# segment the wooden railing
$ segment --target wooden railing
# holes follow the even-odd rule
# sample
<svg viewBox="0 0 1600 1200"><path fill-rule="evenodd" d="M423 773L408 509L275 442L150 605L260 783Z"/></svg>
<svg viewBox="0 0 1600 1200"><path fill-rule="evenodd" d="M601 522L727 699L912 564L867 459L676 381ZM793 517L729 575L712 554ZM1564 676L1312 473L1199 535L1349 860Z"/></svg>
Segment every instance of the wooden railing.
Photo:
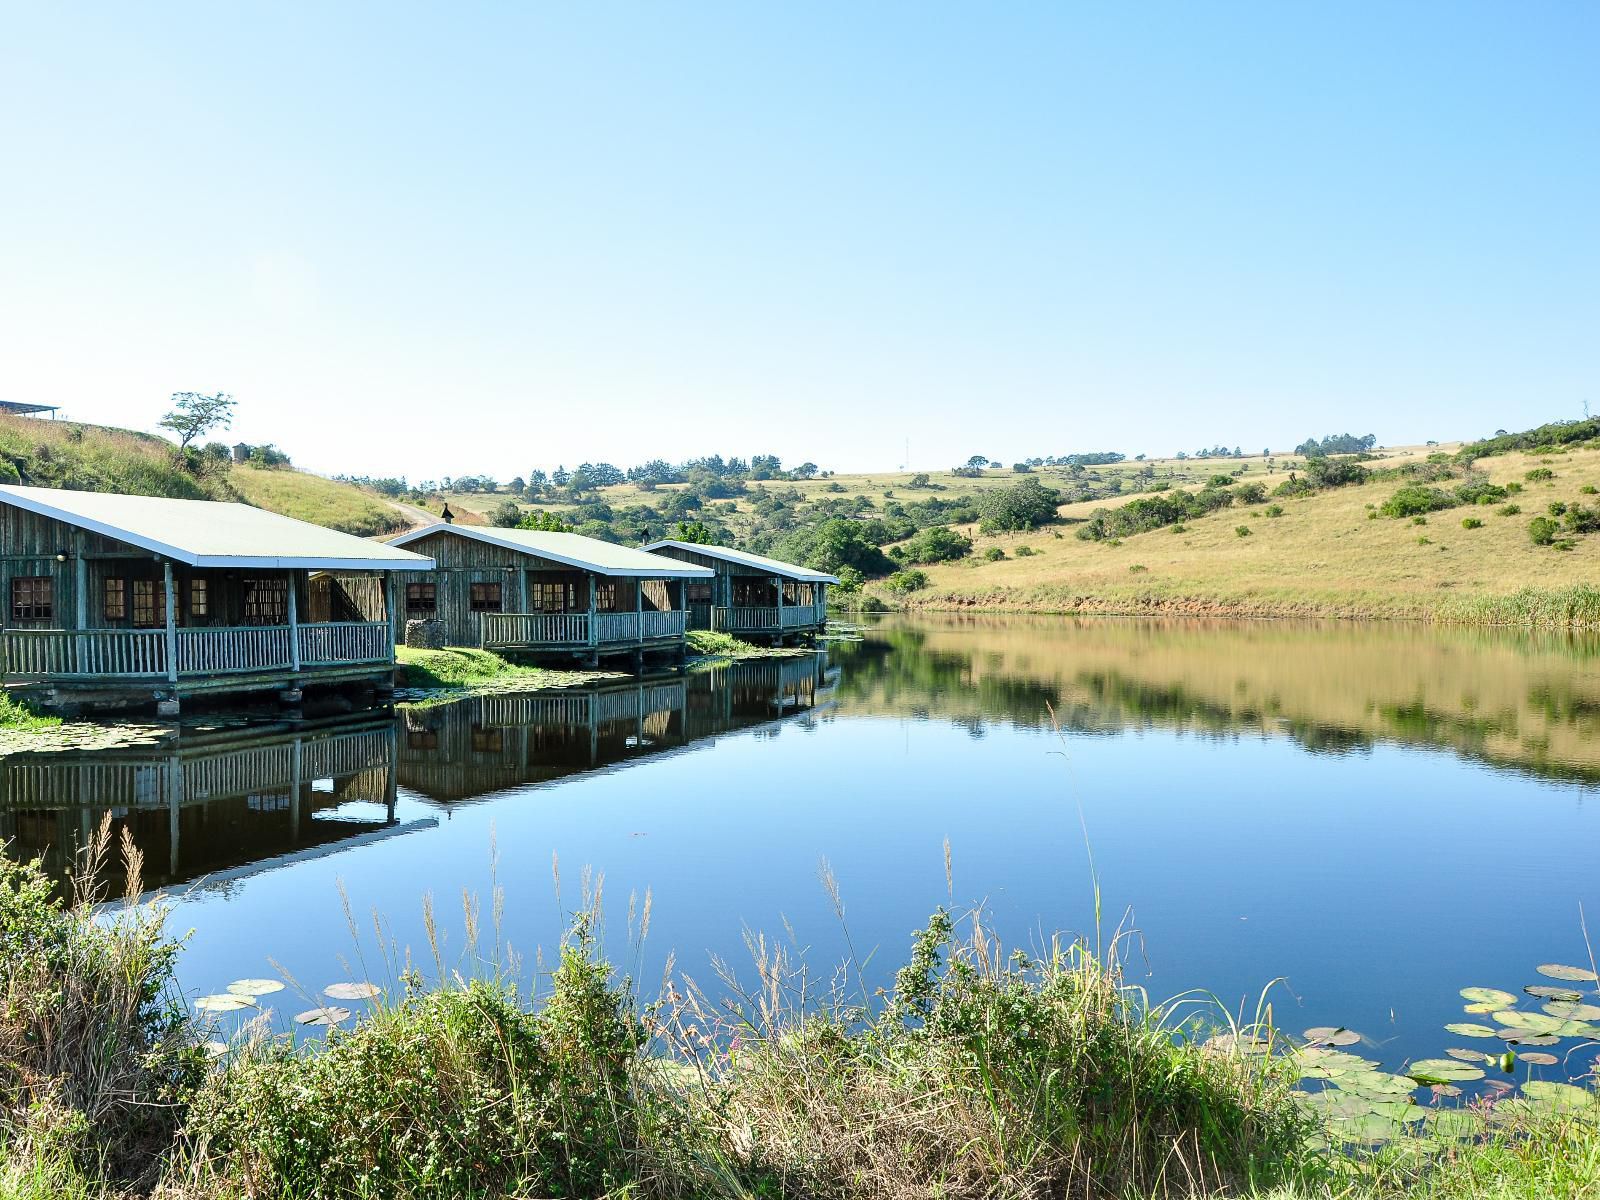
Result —
<svg viewBox="0 0 1600 1200"><path fill-rule="evenodd" d="M147 678L170 675L165 630L94 629L79 631L55 630L6 630L0 636L5 676L19 679L42 679L66 677ZM178 675L199 676L291 668L293 662L290 626L270 626L180 628L175 631ZM393 652L385 622L345 622L298 627L301 666L316 667L391 661Z"/></svg>
<svg viewBox="0 0 1600 1200"><path fill-rule="evenodd" d="M681 636L685 631L685 615L680 609L666 611L645 611L642 615L642 637L646 639Z"/></svg>
<svg viewBox="0 0 1600 1200"><path fill-rule="evenodd" d="M300 663L304 667L391 661L394 655L387 622L336 622L298 626Z"/></svg>
<svg viewBox="0 0 1600 1200"><path fill-rule="evenodd" d="M158 630L102 630L80 631L44 630L7 630L3 636L5 675L23 678L87 675L114 677L138 677L165 674L167 657L164 631Z"/></svg>
<svg viewBox="0 0 1600 1200"><path fill-rule="evenodd" d="M622 613L596 613L595 618L595 642L601 645L612 643L638 641L639 615L636 611Z"/></svg>
<svg viewBox="0 0 1600 1200"><path fill-rule="evenodd" d="M291 663L290 629L286 626L258 626L254 627L188 628L176 630L178 673L206 675L289 667Z"/></svg>
<svg viewBox="0 0 1600 1200"><path fill-rule="evenodd" d="M587 613L485 613L483 617L483 639L485 647L555 645L587 645L589 640L588 617Z"/></svg>
<svg viewBox="0 0 1600 1200"><path fill-rule="evenodd" d="M713 629L735 633L746 632L775 632L818 625L821 619L816 608L808 606L786 606L780 610L777 606L717 607L714 611Z"/></svg>

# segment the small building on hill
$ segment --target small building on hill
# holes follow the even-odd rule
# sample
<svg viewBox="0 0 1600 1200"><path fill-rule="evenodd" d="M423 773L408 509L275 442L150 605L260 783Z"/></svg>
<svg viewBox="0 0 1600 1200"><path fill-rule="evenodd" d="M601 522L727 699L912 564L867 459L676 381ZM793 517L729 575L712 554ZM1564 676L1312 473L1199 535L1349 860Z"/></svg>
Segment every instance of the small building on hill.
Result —
<svg viewBox="0 0 1600 1200"><path fill-rule="evenodd" d="M426 568L433 564L414 553L240 504L0 485L0 664L5 688L52 708L157 706L170 715L187 695L274 691L293 701L304 687L337 684L390 688L394 660L388 577L396 568Z"/></svg>
<svg viewBox="0 0 1600 1200"><path fill-rule="evenodd" d="M431 569L397 576L403 601L395 614L395 637L405 641L409 622L424 622L419 635L443 645L472 647L597 663L601 657L628 654L640 659L647 653L684 654L687 626L685 585L712 579L712 570L577 534L442 523L402 535L390 544L426 554L435 564Z"/></svg>
<svg viewBox="0 0 1600 1200"><path fill-rule="evenodd" d="M39 404L34 403L0 400L0 415L37 415L48 412L53 420L59 410L58 406Z"/></svg>
<svg viewBox="0 0 1600 1200"><path fill-rule="evenodd" d="M759 638L780 642L792 635L813 636L826 626L826 586L840 582L835 575L731 548L667 539L649 543L643 550L713 570L713 580L690 587L690 628L720 630L742 638Z"/></svg>

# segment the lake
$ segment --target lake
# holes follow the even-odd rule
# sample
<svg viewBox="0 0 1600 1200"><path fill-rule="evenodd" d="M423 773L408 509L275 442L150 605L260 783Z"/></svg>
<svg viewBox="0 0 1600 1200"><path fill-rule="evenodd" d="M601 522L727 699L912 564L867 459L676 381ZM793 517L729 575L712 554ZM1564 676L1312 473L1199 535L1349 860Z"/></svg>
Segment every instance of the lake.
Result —
<svg viewBox="0 0 1600 1200"><path fill-rule="evenodd" d="M1462 1020L1459 987L1522 989L1541 962L1589 962L1580 912L1600 913L1600 642L1592 637L1377 625L954 616L882 619L803 658L764 659L594 690L487 696L296 727L222 722L186 733L181 747L13 757L0 763L0 833L62 872L71 849L109 808L145 848L147 882L174 897L173 929L192 930L180 964L184 987L198 993L284 969L309 990L352 975L389 980L405 956L435 974L422 908L431 894L448 967L464 962L463 894L479 896L483 942L491 941L492 887L504 889L500 934L529 961L555 946L588 872L603 883L609 951L654 996L665 961L709 985L713 954L752 977L744 939L752 930L789 943L820 979L852 952L871 984L887 983L934 906L984 904L987 924L1026 947L1061 929L1107 940L1120 928L1131 977L1158 999L1201 988L1248 1015L1268 985L1282 1026L1350 1025L1390 1067L1453 1043L1442 1024ZM642 948L630 944L628 913L649 891L651 920ZM838 882L843 924L818 876L825 863Z"/></svg>

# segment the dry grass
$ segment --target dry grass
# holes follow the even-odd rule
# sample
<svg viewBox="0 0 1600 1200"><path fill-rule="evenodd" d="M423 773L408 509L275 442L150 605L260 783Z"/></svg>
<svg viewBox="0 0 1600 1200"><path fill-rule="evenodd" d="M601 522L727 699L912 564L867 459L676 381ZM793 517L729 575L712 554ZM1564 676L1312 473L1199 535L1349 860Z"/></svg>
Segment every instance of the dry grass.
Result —
<svg viewBox="0 0 1600 1200"><path fill-rule="evenodd" d="M229 481L249 503L302 520L361 536L374 536L407 528L411 522L387 502L354 486L299 471L236 466L229 471Z"/></svg>
<svg viewBox="0 0 1600 1200"><path fill-rule="evenodd" d="M1077 540L1070 525L1023 535L975 536L975 554L970 559L927 567L931 587L912 598L921 607L983 607L1022 611L1162 612L1231 615L1430 618L1464 597L1506 596L1530 586L1551 590L1594 582L1600 564L1600 537L1581 538L1569 553L1533 545L1527 523L1552 501L1588 500L1579 487L1600 485L1600 449L1585 448L1553 457L1554 481L1525 484L1519 516L1499 516L1496 505L1432 513L1425 526L1367 515L1399 486L1393 482L1375 482L1283 501L1283 516L1265 516L1266 504L1226 509L1189 523L1184 533L1160 528L1110 544ZM1542 458L1515 454L1482 460L1476 465L1498 484L1521 480ZM1005 561L984 562L983 552L994 545L1008 552ZM1482 517L1483 529L1462 529L1463 515ZM1090 505L1062 510L1067 518L1087 518ZM1037 551L1033 557L1014 557L1021 544ZM1248 538L1235 533L1241 523L1252 531Z"/></svg>

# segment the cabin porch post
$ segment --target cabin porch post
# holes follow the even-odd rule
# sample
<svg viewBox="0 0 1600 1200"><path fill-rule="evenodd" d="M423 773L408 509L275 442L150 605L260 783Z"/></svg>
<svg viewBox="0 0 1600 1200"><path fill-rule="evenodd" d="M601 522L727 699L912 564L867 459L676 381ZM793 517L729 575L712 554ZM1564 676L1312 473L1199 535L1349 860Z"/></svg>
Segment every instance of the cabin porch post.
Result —
<svg viewBox="0 0 1600 1200"><path fill-rule="evenodd" d="M784 582L782 577L774 578L777 603L777 631L776 636L778 646L783 644L785 598L784 597Z"/></svg>
<svg viewBox="0 0 1600 1200"><path fill-rule="evenodd" d="M75 628L81 632L87 628L88 600L87 564L84 555L86 540L81 529L74 531L75 607Z"/></svg>
<svg viewBox="0 0 1600 1200"><path fill-rule="evenodd" d="M287 615L290 643L290 661L291 669L297 676L301 669L301 658L298 630L297 584L293 570L287 572Z"/></svg>
<svg viewBox="0 0 1600 1200"><path fill-rule="evenodd" d="M593 572L586 572L587 588L587 644L589 649L588 664L592 667L598 666L598 661L596 617L597 611L596 603L597 575Z"/></svg>
<svg viewBox="0 0 1600 1200"><path fill-rule="evenodd" d="M167 673L169 682L176 685L178 677L178 662L176 628L175 582L171 559L164 559L163 566L165 641L167 659Z"/></svg>

